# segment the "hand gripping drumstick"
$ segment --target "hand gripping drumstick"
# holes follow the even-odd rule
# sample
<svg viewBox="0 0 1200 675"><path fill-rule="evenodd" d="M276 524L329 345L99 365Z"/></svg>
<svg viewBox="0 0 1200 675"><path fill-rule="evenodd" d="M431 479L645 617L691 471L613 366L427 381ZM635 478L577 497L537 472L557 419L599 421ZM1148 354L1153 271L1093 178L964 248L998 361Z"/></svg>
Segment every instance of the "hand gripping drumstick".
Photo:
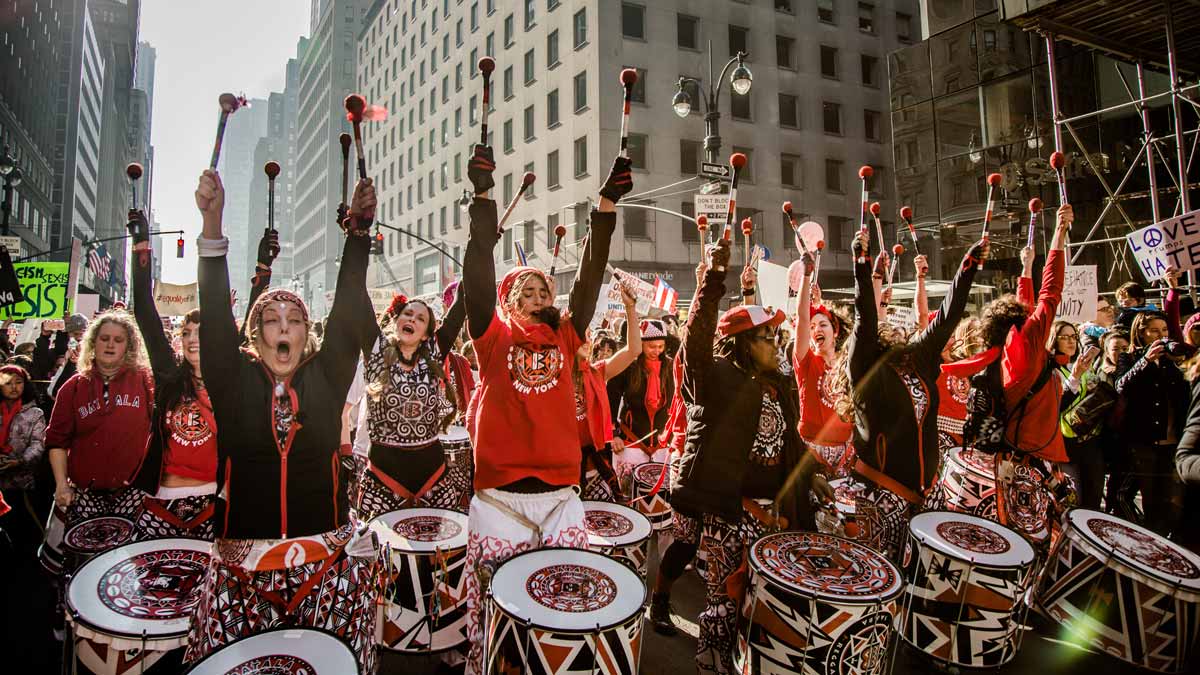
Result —
<svg viewBox="0 0 1200 675"><path fill-rule="evenodd" d="M873 168L867 164L859 168L858 173L861 183L860 231L864 233L867 229L866 220L866 216L868 209L868 180L873 174ZM863 254L858 257L857 262L862 263L866 261L866 255L867 251L864 249Z"/></svg>
<svg viewBox="0 0 1200 675"><path fill-rule="evenodd" d="M738 185L741 172L747 162L747 157L741 153L733 153L730 157L729 162L732 168L732 173L730 193L728 205L726 223L721 237L727 241L731 240L735 216Z"/></svg>
<svg viewBox="0 0 1200 675"><path fill-rule="evenodd" d="M506 207L504 212L498 223L498 233L503 233L504 226L522 197L530 186L535 182L537 176L532 172L526 172L523 177L521 186L516 194Z"/></svg>
<svg viewBox="0 0 1200 675"><path fill-rule="evenodd" d="M549 274L552 278L555 273L555 269L559 256L562 242L566 234L566 227L560 224L555 227L554 233L555 237L555 244L553 252L553 259Z"/></svg>
<svg viewBox="0 0 1200 675"><path fill-rule="evenodd" d="M903 206L900 210L900 217L904 220L913 242L914 247L914 251L918 256L920 254L917 236L912 220L913 214L912 208L909 206Z"/></svg>
<svg viewBox="0 0 1200 675"><path fill-rule="evenodd" d="M341 146L342 162L341 187L341 207L340 209L343 213L343 218L348 209L348 175L349 171L348 167L350 146L352 142L350 135L346 133L342 133L339 137L339 141Z"/></svg>
<svg viewBox="0 0 1200 675"><path fill-rule="evenodd" d="M483 84L482 106L481 119L481 137L480 144L487 145L488 129L488 114L490 106L490 78L492 73L495 69L495 61L492 57L484 56L478 60L477 66L482 76Z"/></svg>
<svg viewBox="0 0 1200 675"><path fill-rule="evenodd" d="M144 170L141 164L134 162L127 165L125 172L131 183L131 209L137 210L137 182L143 175Z"/></svg>
<svg viewBox="0 0 1200 675"><path fill-rule="evenodd" d="M869 211L872 215L877 235L878 242L880 247L880 251L886 250L886 245L883 234L881 222L879 217L881 210L881 206L878 202L874 202L869 205Z"/></svg>
<svg viewBox="0 0 1200 675"><path fill-rule="evenodd" d="M217 133L213 151L210 162L210 170L216 171L218 164L228 117L242 107L248 105L244 98L236 96L231 93L224 93L219 96L219 104L221 111L219 119Z"/></svg>
<svg viewBox="0 0 1200 675"><path fill-rule="evenodd" d="M280 165L274 161L268 161L264 166L264 172L268 178L268 229L273 232L275 231L275 181L280 172Z"/></svg>
<svg viewBox="0 0 1200 675"><path fill-rule="evenodd" d="M1058 182L1058 189L1060 200L1060 206L1068 203L1065 179L1065 167L1066 159L1064 153L1056 151L1050 155L1049 162L1051 167L1055 170Z"/></svg>
<svg viewBox="0 0 1200 675"><path fill-rule="evenodd" d="M1035 228L1038 214L1043 208L1043 203L1040 198L1034 197L1028 203L1029 217L1027 233L1027 247L1031 249L1034 247Z"/></svg>
<svg viewBox="0 0 1200 675"><path fill-rule="evenodd" d="M624 89L623 113L621 126L620 147L620 155L624 158L628 158L628 142L629 122L631 107L633 88L637 81L638 75L636 69L630 68L626 68L621 71L620 76L620 81Z"/></svg>
<svg viewBox="0 0 1200 675"><path fill-rule="evenodd" d="M753 224L752 219L747 217L741 221L741 230L744 236L744 267L748 267L750 263L750 238L753 231Z"/></svg>
<svg viewBox="0 0 1200 675"><path fill-rule="evenodd" d="M358 94L350 94L345 99L344 103L348 120L352 125L353 137L357 158L358 179L362 180L366 178L366 172L365 157L362 145L361 132L361 126L366 108L366 101L364 97Z"/></svg>

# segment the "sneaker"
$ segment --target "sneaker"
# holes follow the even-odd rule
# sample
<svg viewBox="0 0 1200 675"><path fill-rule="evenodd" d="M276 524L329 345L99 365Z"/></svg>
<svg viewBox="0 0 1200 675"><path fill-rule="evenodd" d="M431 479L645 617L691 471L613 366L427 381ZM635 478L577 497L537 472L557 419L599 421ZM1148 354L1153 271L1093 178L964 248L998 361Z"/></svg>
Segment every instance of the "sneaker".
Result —
<svg viewBox="0 0 1200 675"><path fill-rule="evenodd" d="M649 620L654 631L665 636L675 636L679 632L672 619L672 611L669 595L656 593L652 596L652 600L647 611Z"/></svg>

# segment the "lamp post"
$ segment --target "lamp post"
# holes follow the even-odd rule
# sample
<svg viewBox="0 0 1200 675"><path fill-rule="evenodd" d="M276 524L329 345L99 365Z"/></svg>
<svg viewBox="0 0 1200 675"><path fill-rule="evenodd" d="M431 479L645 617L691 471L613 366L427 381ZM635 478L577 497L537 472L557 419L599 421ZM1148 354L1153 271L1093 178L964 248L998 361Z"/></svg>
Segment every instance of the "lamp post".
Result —
<svg viewBox="0 0 1200 675"><path fill-rule="evenodd" d="M12 203L12 190L23 181L23 175L20 168L16 166L16 160L11 156L9 146L5 145L2 156L0 156L0 174L3 178L3 200L0 206L3 212L2 221L0 225L0 235L9 237L9 226Z"/></svg>
<svg viewBox="0 0 1200 675"><path fill-rule="evenodd" d="M721 116L718 107L721 84L725 79L726 74L733 65L737 65L730 77L730 84L737 95L747 95L752 87L753 75L743 62L749 55L741 51L727 62L717 78L713 78L712 47L709 41L708 49L709 71L709 83L707 95L704 99L705 110L704 115L706 134L704 145L707 162L722 163L719 157L721 142L719 131L719 121ZM686 118L691 112L694 104L684 87L688 83L694 83L699 87L702 83L693 78L681 77L678 82L677 91L673 98L672 106L679 117Z"/></svg>

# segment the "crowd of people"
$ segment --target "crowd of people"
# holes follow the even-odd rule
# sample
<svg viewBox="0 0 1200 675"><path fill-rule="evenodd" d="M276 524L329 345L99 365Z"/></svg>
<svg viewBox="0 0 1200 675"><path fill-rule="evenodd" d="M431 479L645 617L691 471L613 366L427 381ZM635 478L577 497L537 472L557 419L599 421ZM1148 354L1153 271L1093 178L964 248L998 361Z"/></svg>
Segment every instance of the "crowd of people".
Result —
<svg viewBox="0 0 1200 675"><path fill-rule="evenodd" d="M479 145L466 168L474 193L461 283L448 291L442 316L431 302L399 296L377 316L365 286L376 191L370 179L360 180L340 220L345 238L332 310L318 322L298 295L270 285L278 235L263 234L248 312L239 322L231 311L221 176L204 170L194 195L204 226L198 242L199 306L167 333L153 303L148 222L131 210L133 305L44 327L35 344L0 344L0 519L8 574L27 574L36 556L52 584L30 584L29 607L58 607L57 632L62 635L61 591L74 563L62 551L63 532L87 519L114 515L133 524L124 541L181 536L215 542L182 659L190 664L241 638L281 625L326 628L350 644L365 674L377 670L376 626L382 568L366 522L397 509L432 507L466 512L469 536L466 554L467 645L443 656L445 669L482 673L486 585L497 568L518 553L544 546L588 548L582 500L629 503L634 469L651 460L670 466L663 488L674 511L647 609L649 625L667 636L677 632L671 587L700 556L707 564L696 661L700 672L730 673L747 550L764 533L835 528L898 562L909 519L948 500L940 474L949 450L970 446L995 455L997 477L1020 472L1042 476L1033 513L1002 479L994 516L1046 552L1071 505L1107 510L1197 550L1195 486L1200 479L1200 313L1182 322L1179 273L1168 272L1162 308L1151 305L1141 285L1126 283L1089 323L1056 320L1063 289L1065 238L1074 216L1070 205L1060 207L1038 289L1033 282L1035 251L1024 249L1018 292L969 311L972 283L991 252L986 238L969 247L940 306L930 313L924 287L929 262L915 257L917 326L901 329L886 320L888 251L871 256L865 231L853 239L855 298L849 307L824 302L811 253L804 252L794 314L757 304L755 269L731 270L729 239L709 242L696 271L697 289L685 321L640 316L632 287L617 282L625 312L594 325L619 203L633 188L630 160L618 156L601 190L564 307L553 275L520 265L497 277L494 250L500 240L491 148ZM852 530L829 518L836 480L857 482L858 525ZM464 427L472 449L472 473L449 465L443 439L452 425ZM38 630L5 604L14 635ZM729 278L740 281L740 297L730 301Z"/></svg>

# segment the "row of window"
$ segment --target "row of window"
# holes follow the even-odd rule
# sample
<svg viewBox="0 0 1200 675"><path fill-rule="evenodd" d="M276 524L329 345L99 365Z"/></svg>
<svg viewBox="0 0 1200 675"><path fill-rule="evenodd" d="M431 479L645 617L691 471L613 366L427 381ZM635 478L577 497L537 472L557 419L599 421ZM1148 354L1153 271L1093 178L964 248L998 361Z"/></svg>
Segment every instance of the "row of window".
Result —
<svg viewBox="0 0 1200 675"><path fill-rule="evenodd" d="M700 34L701 18L681 13L677 15L677 46L683 49L700 50L702 44ZM645 6L625 2L622 7L622 35L631 39L645 39L646 29ZM728 25L729 56L734 56L741 52L752 53L748 47L751 43L750 29L744 26ZM860 10L859 28L863 33L876 34L875 7L868 3L858 3ZM912 18L909 14L895 13L896 38L904 43L913 40ZM832 0L817 0L818 16L823 23L837 23ZM782 3L776 0L776 9Z"/></svg>

